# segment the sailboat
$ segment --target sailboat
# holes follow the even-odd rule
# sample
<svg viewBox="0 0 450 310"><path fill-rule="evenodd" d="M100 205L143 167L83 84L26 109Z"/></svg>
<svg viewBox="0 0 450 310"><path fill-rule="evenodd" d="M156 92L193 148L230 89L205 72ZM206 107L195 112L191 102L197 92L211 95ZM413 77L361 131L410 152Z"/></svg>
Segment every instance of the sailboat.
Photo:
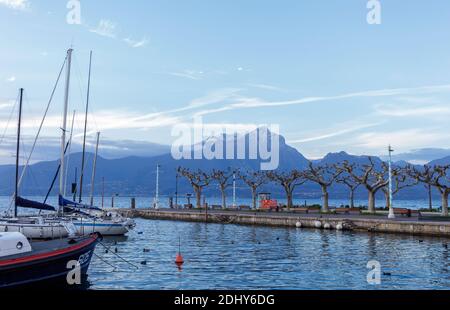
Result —
<svg viewBox="0 0 450 310"><path fill-rule="evenodd" d="M123 217L117 213L113 212L108 212L94 206L93 201L94 185L100 133L97 134L97 139L96 150L94 160L91 187L90 205L84 204L82 198L84 170L86 142L87 120L89 108L91 74L92 64L92 51L90 52L89 71L88 84L86 106L84 126L83 148L80 179L79 194L79 202L72 201L65 198L62 192L59 196L59 204L60 208L76 227L78 234L84 235L98 232L105 236L116 236L123 235L135 227L135 222L131 219ZM61 166L60 174L65 173Z"/></svg>
<svg viewBox="0 0 450 310"><path fill-rule="evenodd" d="M19 192L19 168L20 146L22 112L22 105L24 89L22 87L19 92L19 104L18 123L17 138L16 157L15 178L14 209L14 215L9 217L0 218L0 232L18 232L31 239L52 239L65 237L76 234L76 227L69 221L62 221L51 219L47 219L41 216L29 217L18 217L18 207L46 211L56 211L55 208L47 204L29 200L20 197Z"/></svg>

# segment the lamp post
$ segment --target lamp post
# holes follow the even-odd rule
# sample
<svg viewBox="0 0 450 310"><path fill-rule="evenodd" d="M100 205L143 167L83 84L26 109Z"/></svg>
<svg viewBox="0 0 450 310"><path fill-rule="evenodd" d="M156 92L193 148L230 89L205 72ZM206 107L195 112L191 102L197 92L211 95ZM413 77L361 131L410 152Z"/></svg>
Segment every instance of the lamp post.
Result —
<svg viewBox="0 0 450 310"><path fill-rule="evenodd" d="M394 151L390 145L388 150L389 154L389 213L388 218L391 219L395 219L395 214L393 206L393 199L392 180L392 154Z"/></svg>
<svg viewBox="0 0 450 310"><path fill-rule="evenodd" d="M179 175L177 171L176 176L175 192L175 208L178 209L178 185Z"/></svg>
<svg viewBox="0 0 450 310"><path fill-rule="evenodd" d="M159 208L159 172L160 166L158 163L157 167L156 176L156 191L155 198L154 207L157 211Z"/></svg>
<svg viewBox="0 0 450 310"><path fill-rule="evenodd" d="M236 202L236 172L233 172L233 208L236 208L237 207Z"/></svg>

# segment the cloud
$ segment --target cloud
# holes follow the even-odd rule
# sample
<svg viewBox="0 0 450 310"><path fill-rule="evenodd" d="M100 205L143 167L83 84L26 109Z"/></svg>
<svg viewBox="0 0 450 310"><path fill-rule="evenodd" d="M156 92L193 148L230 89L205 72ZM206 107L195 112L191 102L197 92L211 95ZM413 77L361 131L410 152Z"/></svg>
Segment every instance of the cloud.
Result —
<svg viewBox="0 0 450 310"><path fill-rule="evenodd" d="M16 77L14 76L12 76L8 78L7 77L6 81L11 83L16 81Z"/></svg>
<svg viewBox="0 0 450 310"><path fill-rule="evenodd" d="M11 100L9 101L0 101L0 110L7 109L13 106L15 103L15 102ZM0 121L1 123L1 119Z"/></svg>
<svg viewBox="0 0 450 310"><path fill-rule="evenodd" d="M266 90L273 91L281 91L282 89L278 87L270 85L264 84L248 84L248 86L255 88Z"/></svg>
<svg viewBox="0 0 450 310"><path fill-rule="evenodd" d="M257 97L235 96L232 98L235 102L225 102L221 107L212 109L206 109L195 113L202 116L210 114L220 113L233 110L270 107L277 107L308 104L311 103L332 101L356 98L366 98L389 97L408 95L421 95L429 93L448 92L450 91L450 84L446 85L424 86L425 87L409 88L385 89L360 92L356 92L332 96L328 96L306 97L297 99L282 101L267 101Z"/></svg>
<svg viewBox="0 0 450 310"><path fill-rule="evenodd" d="M450 133L448 133L439 129L406 129L402 130L385 132L369 132L361 134L352 138L355 146L357 146L372 150L377 150L381 152L386 149L388 144L395 145L396 150L407 150L421 148L425 146L437 145L437 144L446 146L445 140L446 142L450 137Z"/></svg>
<svg viewBox="0 0 450 310"><path fill-rule="evenodd" d="M410 105L406 106L402 105L401 106L395 105L378 105L376 108L377 113L384 116L399 117L415 117L434 116L438 116L440 117L446 115L450 115L450 107L448 106L437 105L429 106L419 106L411 107Z"/></svg>
<svg viewBox="0 0 450 310"><path fill-rule="evenodd" d="M30 4L28 0L0 0L0 5L2 5L14 10L27 10L30 6Z"/></svg>
<svg viewBox="0 0 450 310"><path fill-rule="evenodd" d="M294 140L287 141L290 143L295 144L313 142L333 138L347 134L359 131L365 129L374 127L379 126L383 122L378 122L376 123L353 124L355 125L348 124L340 125L338 129L330 130L326 133L317 134L312 136Z"/></svg>
<svg viewBox="0 0 450 310"><path fill-rule="evenodd" d="M130 46L134 48L138 48L146 46L149 42L149 40L148 39L144 37L142 40L137 41L130 38L124 38L126 39L122 40Z"/></svg>
<svg viewBox="0 0 450 310"><path fill-rule="evenodd" d="M185 70L181 72L173 72L169 73L170 75L178 77L185 78L193 80L201 80L203 77L204 72L202 71L189 70Z"/></svg>
<svg viewBox="0 0 450 310"><path fill-rule="evenodd" d="M112 21L105 19L101 19L97 27L93 29L90 30L90 32L95 33L101 36L112 38L116 38L115 29L116 31L116 26Z"/></svg>

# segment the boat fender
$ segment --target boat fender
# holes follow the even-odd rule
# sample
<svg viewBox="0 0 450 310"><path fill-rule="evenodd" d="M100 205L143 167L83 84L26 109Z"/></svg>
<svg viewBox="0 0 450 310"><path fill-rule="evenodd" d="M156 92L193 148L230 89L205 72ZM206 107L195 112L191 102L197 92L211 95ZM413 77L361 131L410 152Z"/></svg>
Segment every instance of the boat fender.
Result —
<svg viewBox="0 0 450 310"><path fill-rule="evenodd" d="M331 227L332 226L328 223L325 223L324 225L324 229L330 229Z"/></svg>
<svg viewBox="0 0 450 310"><path fill-rule="evenodd" d="M322 223L320 221L316 221L315 220L314 225L316 228L321 228L322 227Z"/></svg>
<svg viewBox="0 0 450 310"><path fill-rule="evenodd" d="M341 231L343 230L343 224L342 223L338 223L336 226L336 230Z"/></svg>
<svg viewBox="0 0 450 310"><path fill-rule="evenodd" d="M298 221L297 223L296 221L296 226L297 228L301 228L302 227L302 223Z"/></svg>

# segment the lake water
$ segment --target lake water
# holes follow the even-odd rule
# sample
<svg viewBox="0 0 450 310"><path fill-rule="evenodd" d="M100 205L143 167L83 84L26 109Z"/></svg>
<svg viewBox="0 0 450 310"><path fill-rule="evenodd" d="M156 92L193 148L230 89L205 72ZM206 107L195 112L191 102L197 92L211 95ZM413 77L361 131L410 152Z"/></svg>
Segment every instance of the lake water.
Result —
<svg viewBox="0 0 450 310"><path fill-rule="evenodd" d="M136 230L121 238L106 238L102 243L112 249L108 253L102 245L98 245L89 272L89 280L91 289L283 289L450 289L450 254L448 246L450 240L446 239L317 230L311 229L292 229L213 224L143 220L138 219ZM373 260L380 262L383 273L381 284L375 286L367 284L367 263ZM185 263L181 271L174 263L180 238ZM117 203L126 206L130 203L128 198L118 199ZM120 256L130 263L124 262L114 254L116 248ZM8 201L5 197L0 205L5 206Z"/></svg>

